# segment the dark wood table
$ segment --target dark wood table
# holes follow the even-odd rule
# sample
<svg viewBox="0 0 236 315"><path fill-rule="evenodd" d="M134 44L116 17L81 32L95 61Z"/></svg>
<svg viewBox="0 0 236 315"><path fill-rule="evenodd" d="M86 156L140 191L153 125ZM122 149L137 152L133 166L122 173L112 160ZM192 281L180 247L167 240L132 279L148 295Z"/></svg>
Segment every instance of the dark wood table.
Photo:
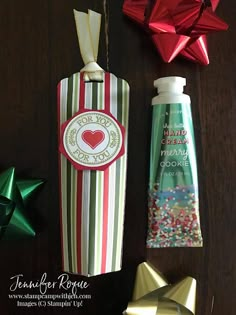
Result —
<svg viewBox="0 0 236 315"><path fill-rule="evenodd" d="M216 13L231 25L228 31L209 36L209 46L210 66L204 67L178 58L170 64L165 64L155 50L146 33L122 15L122 1L68 0L10 1L2 0L0 4L0 37L1 41L0 56L0 74L1 100L0 133L1 152L0 157L0 172L11 166L15 166L17 176L31 178L45 178L47 181L42 190L31 203L30 211L37 213L36 227L40 231L35 239L22 242L0 242L0 315L44 314L121 314L131 296L135 271L137 264L147 259L164 274L170 282L174 282L187 275L195 277L198 283L197 296L197 315L234 315L236 311L236 255L235 251L236 237L236 197L235 193L236 167L235 142L236 132L236 44L234 31L236 24L236 5L233 0L221 1ZM17 274L23 274L25 279L35 281L46 272L49 280L54 281L61 272L61 265L58 186L56 85L62 79L81 69L83 65L79 51L73 15L73 7L84 12L89 8L104 14L100 40L99 63L102 67L127 80L131 88L128 167L125 226L123 253L123 270L119 272L89 279L89 287L84 294L91 294L91 300L85 300L82 308L38 307L27 308L16 306L17 299L9 299L10 278ZM147 188L148 181L151 115L151 99L156 93L153 87L153 79L167 75L179 75L187 78L186 92L191 95L196 139L200 189L200 209L204 243L204 248L162 249L145 249L147 221ZM84 279L78 275L70 279ZM105 15L107 26L107 33L105 29Z"/></svg>

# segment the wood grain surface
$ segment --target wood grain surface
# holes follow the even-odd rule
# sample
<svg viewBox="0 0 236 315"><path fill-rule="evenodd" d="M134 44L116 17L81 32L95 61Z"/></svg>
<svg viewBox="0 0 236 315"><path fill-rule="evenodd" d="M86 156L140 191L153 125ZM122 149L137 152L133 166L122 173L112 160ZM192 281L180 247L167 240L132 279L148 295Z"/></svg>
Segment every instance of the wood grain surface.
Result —
<svg viewBox="0 0 236 315"><path fill-rule="evenodd" d="M236 315L236 254L235 250L236 238L236 183L236 154L235 150L236 126L236 43L235 39L236 13L236 5L234 0L221 1L216 13L230 24L229 30L209 36L209 46L210 66L203 67L178 58L170 64L163 63L146 33L122 15L122 0L40 0L36 1L24 0L0 0L0 83L1 99L0 130L0 172L11 166L15 166L17 176L31 178L44 178L48 181L30 205L30 211L34 213L38 235L34 240L8 242L0 241L0 315L43 314L122 314L131 296L135 271L137 264L147 259L162 272L172 283L187 275L195 277L198 283L197 296L197 315ZM61 273L60 231L59 220L58 185L56 85L62 79L80 70L83 66L79 50L72 9L84 11L90 8L103 14L99 53L99 63L103 68L128 81L131 89L128 165L124 243L123 250L123 270L119 272L88 279L89 287L82 294L91 294L92 298L84 301L83 308L38 307L30 308L16 307L17 300L9 298L10 277L17 274L23 274L25 279L35 281L46 272L49 281L55 281ZM145 243L147 224L147 186L148 182L151 114L151 99L155 94L152 80L165 75L179 75L187 78L186 93L191 95L196 139L200 189L200 209L204 243L204 247L199 249L190 248L178 249L145 249ZM82 281L83 277L70 275L72 281ZM26 289L17 293L30 293Z"/></svg>

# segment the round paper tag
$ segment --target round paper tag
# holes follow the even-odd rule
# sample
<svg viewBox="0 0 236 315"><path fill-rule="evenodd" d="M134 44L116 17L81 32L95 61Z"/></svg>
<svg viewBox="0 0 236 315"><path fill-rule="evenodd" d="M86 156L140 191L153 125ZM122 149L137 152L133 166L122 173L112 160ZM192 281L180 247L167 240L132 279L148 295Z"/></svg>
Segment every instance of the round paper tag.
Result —
<svg viewBox="0 0 236 315"><path fill-rule="evenodd" d="M120 156L123 154L123 136L122 127L112 116L100 111L85 111L87 112L79 113L67 122L64 130L62 142L64 151L63 149L62 151L77 169L104 169Z"/></svg>

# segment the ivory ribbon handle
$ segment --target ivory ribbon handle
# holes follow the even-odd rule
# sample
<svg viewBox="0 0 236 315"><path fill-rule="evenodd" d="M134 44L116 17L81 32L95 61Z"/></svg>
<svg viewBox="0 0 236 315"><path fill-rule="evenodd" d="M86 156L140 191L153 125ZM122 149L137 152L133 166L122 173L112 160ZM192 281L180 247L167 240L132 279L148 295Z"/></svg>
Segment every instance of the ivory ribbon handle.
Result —
<svg viewBox="0 0 236 315"><path fill-rule="evenodd" d="M97 64L97 60L99 41L101 21L101 14L88 9L88 13L89 14L74 10L74 14L76 25L77 33L81 55L85 65L81 70L81 72L84 72L84 80L87 81L93 80L94 81L102 81L102 77L104 70Z"/></svg>

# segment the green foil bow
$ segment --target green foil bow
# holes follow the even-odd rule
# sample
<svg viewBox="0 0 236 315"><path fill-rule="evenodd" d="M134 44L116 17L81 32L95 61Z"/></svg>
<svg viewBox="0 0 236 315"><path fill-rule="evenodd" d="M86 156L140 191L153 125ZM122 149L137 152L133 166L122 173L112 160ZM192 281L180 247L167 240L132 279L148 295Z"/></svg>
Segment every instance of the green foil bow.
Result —
<svg viewBox="0 0 236 315"><path fill-rule="evenodd" d="M129 304L124 314L129 315L195 315L196 293L196 280L190 277L186 277L181 281L173 285L168 285L164 277L148 263L144 262L138 266L135 283L132 301Z"/></svg>
<svg viewBox="0 0 236 315"><path fill-rule="evenodd" d="M35 232L29 219L28 218L25 208L28 200L38 187L43 184L43 180L38 179L32 180L16 180L15 175L15 168L13 167L7 170L0 175L0 239L15 239L25 237L31 237L35 236Z"/></svg>

